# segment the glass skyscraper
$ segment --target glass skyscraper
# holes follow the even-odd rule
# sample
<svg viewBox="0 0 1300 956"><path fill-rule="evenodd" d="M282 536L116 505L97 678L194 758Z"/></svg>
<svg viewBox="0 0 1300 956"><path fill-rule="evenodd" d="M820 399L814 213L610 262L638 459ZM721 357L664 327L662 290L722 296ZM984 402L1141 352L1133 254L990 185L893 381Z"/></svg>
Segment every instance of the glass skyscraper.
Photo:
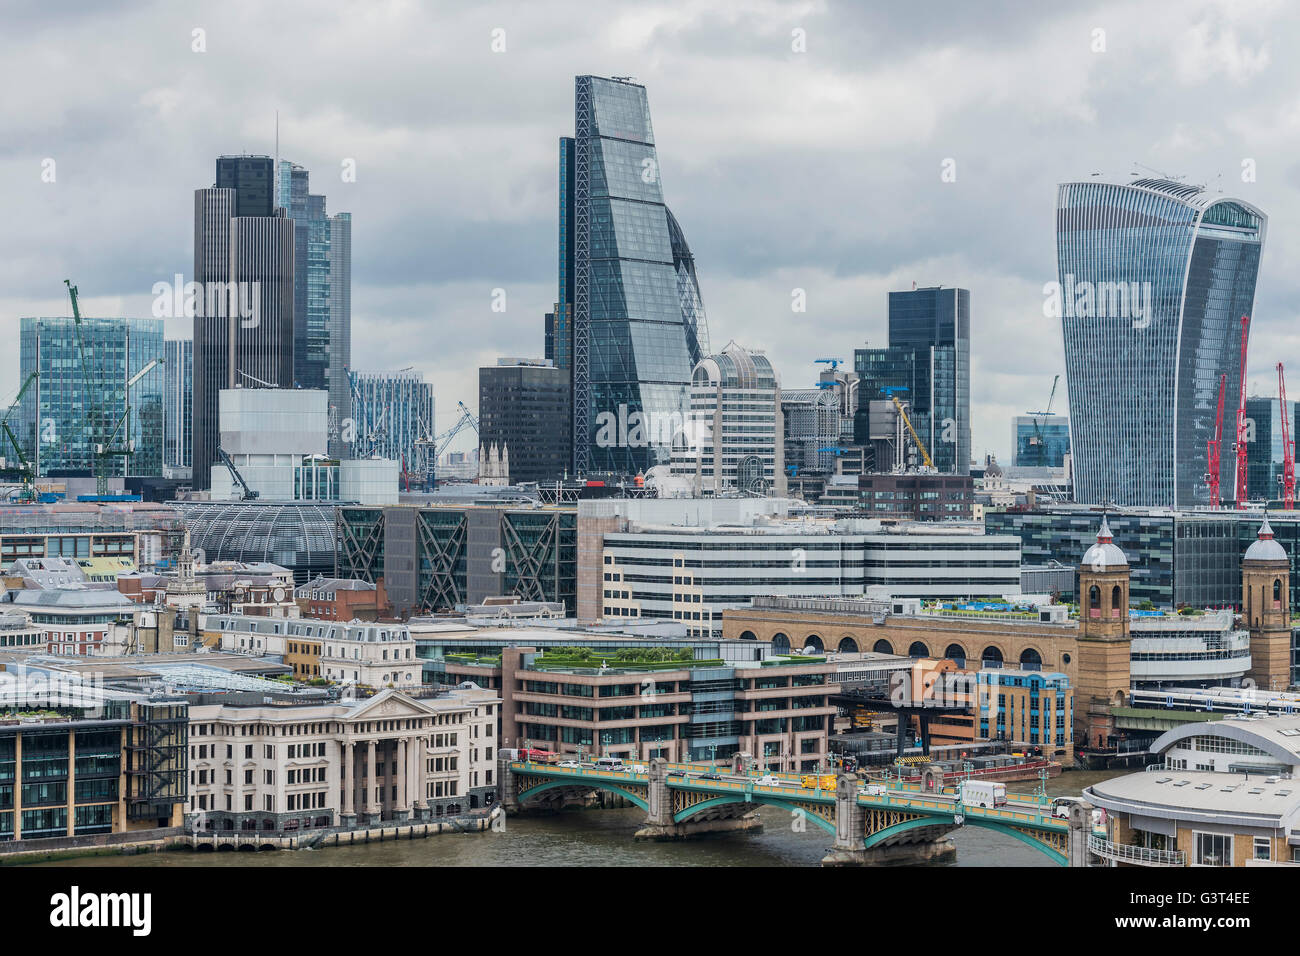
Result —
<svg viewBox="0 0 1300 956"><path fill-rule="evenodd" d="M1065 183L1058 187L1056 233L1061 292L1060 300L1072 435L1074 497L1080 503L1123 506L1187 507L1208 505L1207 441L1213 437L1220 377L1226 374L1225 433L1220 478L1222 500L1234 497L1233 428L1235 424L1235 398L1239 393L1241 316L1252 314L1256 280L1267 220L1262 212L1242 201L1208 194L1202 188L1162 179L1138 179L1127 185L1093 182Z"/></svg>
<svg viewBox="0 0 1300 956"><path fill-rule="evenodd" d="M425 442L435 435L435 401L432 384L424 382L422 373L414 370L393 371L357 371L349 374L355 437L346 458L366 458L377 455L382 458L399 461L409 474L418 474L421 484L432 463L425 460L432 454Z"/></svg>
<svg viewBox="0 0 1300 956"><path fill-rule="evenodd" d="M623 80L580 75L575 82L575 137L561 139L559 158L559 277L557 306L547 319L548 357L571 372L573 403L573 454L575 471L633 473L670 460L672 437L685 420L691 370L708 349L707 329L692 256L683 233L664 203L657 155L645 87Z"/></svg>
<svg viewBox="0 0 1300 956"><path fill-rule="evenodd" d="M310 194L308 169L284 160L279 162L278 203L295 222L293 356L295 387L328 390L330 411L330 454L336 458L344 455L340 424L353 415L348 370L350 363L350 302L351 224L350 213L327 215L325 195Z"/></svg>
<svg viewBox="0 0 1300 956"><path fill-rule="evenodd" d="M969 381L970 355L970 296L969 289L934 287L888 294L888 348L855 350L854 371L860 376L859 400L864 410L870 402L886 396L886 390L896 391L900 401L908 405L908 416L940 473L969 474L971 443Z"/></svg>
<svg viewBox="0 0 1300 956"><path fill-rule="evenodd" d="M22 382L39 369L38 379L25 394L20 407L19 441L40 475L94 472L93 435L110 435L121 420L123 425L112 443L119 446L134 442L134 454L107 458L107 473L111 476L157 476L162 474L164 417L164 369L160 364L144 374L129 390L129 415L127 411L127 382L152 361L164 361L163 319L83 318L81 332L85 361L77 345L74 319L70 317L43 318L27 317L20 319L20 366Z"/></svg>
<svg viewBox="0 0 1300 956"><path fill-rule="evenodd" d="M189 339L164 341L164 441L163 464L170 467L190 468L192 459L193 377L193 342Z"/></svg>
<svg viewBox="0 0 1300 956"><path fill-rule="evenodd" d="M1252 501L1278 501L1283 495L1282 483L1284 455L1280 402L1278 398L1250 397L1246 403L1247 435L1247 498ZM1288 428L1292 442L1296 439L1297 402L1288 400L1286 411ZM1225 423L1225 428L1231 428L1230 423ZM1225 420L1229 416L1225 407ZM1224 448L1229 448L1226 438Z"/></svg>

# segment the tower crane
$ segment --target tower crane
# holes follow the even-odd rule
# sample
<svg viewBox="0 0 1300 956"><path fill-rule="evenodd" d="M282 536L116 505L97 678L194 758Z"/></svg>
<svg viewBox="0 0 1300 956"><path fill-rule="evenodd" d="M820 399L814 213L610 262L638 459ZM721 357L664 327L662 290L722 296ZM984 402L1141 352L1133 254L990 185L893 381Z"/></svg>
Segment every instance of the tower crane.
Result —
<svg viewBox="0 0 1300 956"><path fill-rule="evenodd" d="M1045 465L1046 443L1042 433L1042 418L1052 414L1051 410L1060 376L1058 373L1054 378L1046 409L1040 412L1028 412L1032 419L1035 433L1033 441L1038 446L1038 466Z"/></svg>
<svg viewBox="0 0 1300 956"><path fill-rule="evenodd" d="M1244 314L1241 318L1241 339L1239 373L1240 385L1236 425L1236 443L1235 447L1236 461L1235 495L1238 510L1246 507L1247 488L1247 430L1245 410L1246 406L1246 375L1248 332L1250 323L1250 317Z"/></svg>
<svg viewBox="0 0 1300 956"><path fill-rule="evenodd" d="M1215 424L1214 438L1207 441L1207 478L1210 494L1210 507L1216 509L1221 508L1220 477L1224 406L1227 374L1221 375Z"/></svg>
<svg viewBox="0 0 1300 956"><path fill-rule="evenodd" d="M18 408L29 387L37 380L39 372L35 371L29 375L20 388L16 397L0 423L0 434L4 435L0 442L0 478L17 479L22 483L21 495L25 500L35 497L30 485L33 475L33 468L21 448L9 424L9 419L14 409ZM11 461L4 456L6 443L14 450L15 458Z"/></svg>
<svg viewBox="0 0 1300 956"><path fill-rule="evenodd" d="M901 403L894 393L898 389L887 387L881 391L888 396L895 406L902 420L906 426L913 440L921 454L925 467L934 468L933 462L927 449L914 428Z"/></svg>
<svg viewBox="0 0 1300 956"><path fill-rule="evenodd" d="M1288 416L1283 363L1279 362L1277 366L1279 385L1279 415L1281 422L1283 450L1283 472L1281 479L1283 493L1284 509L1289 511L1294 510L1296 481L1295 476L1295 442L1292 436Z"/></svg>

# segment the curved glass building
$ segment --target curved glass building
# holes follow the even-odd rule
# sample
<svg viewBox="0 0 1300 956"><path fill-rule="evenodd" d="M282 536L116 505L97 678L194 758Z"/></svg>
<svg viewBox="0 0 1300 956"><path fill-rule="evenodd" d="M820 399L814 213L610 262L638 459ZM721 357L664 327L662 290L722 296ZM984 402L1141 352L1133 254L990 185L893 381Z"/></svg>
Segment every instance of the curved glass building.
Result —
<svg viewBox="0 0 1300 956"><path fill-rule="evenodd" d="M626 80L579 75L575 82L575 137L561 139L559 300L549 326L556 363L572 369L574 466L578 473L604 472L635 473L669 458L673 436L685 419L691 370L708 349L706 325L692 257L683 233L663 201L656 149L645 87Z"/></svg>
<svg viewBox="0 0 1300 956"><path fill-rule="evenodd" d="M1227 375L1220 482L1222 500L1232 500L1234 475L1231 447L1240 377L1241 316L1252 315L1256 281L1267 219L1261 211L1243 201L1206 193L1202 188L1164 179L1138 179L1126 185L1097 182L1065 183L1058 187L1056 233L1061 292L1060 303L1069 396L1075 500L1087 504L1181 508L1208 505L1207 441L1213 437L1220 377Z"/></svg>

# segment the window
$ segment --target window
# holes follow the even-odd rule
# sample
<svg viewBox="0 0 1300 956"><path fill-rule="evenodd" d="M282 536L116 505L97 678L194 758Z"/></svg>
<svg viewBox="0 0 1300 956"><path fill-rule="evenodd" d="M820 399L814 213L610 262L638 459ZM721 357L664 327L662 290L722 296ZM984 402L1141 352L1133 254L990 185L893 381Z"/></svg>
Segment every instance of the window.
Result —
<svg viewBox="0 0 1300 956"><path fill-rule="evenodd" d="M1271 840L1267 837L1256 836L1254 839L1254 859L1259 860L1271 860Z"/></svg>
<svg viewBox="0 0 1300 956"><path fill-rule="evenodd" d="M1200 832L1195 832L1194 864L1205 866L1232 866L1232 837L1228 835Z"/></svg>

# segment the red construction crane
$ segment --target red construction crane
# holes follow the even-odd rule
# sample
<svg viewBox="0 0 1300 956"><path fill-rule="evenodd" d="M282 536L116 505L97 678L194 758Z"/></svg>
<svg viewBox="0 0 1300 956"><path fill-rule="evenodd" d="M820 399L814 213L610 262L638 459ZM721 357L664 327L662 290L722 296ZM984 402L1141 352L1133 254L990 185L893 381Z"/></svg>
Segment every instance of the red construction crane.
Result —
<svg viewBox="0 0 1300 956"><path fill-rule="evenodd" d="M1235 447L1236 461L1235 498L1238 510L1246 507L1247 488L1247 431L1245 410L1246 406L1246 384L1248 332L1250 321L1249 316L1243 315L1241 319L1241 344L1239 369L1240 389L1236 426L1236 443Z"/></svg>
<svg viewBox="0 0 1300 956"><path fill-rule="evenodd" d="M1219 388L1214 437L1207 442L1207 459L1208 471L1207 478L1210 494L1210 507L1216 509L1221 508L1220 489L1221 449L1223 429L1223 419L1226 384L1226 374L1222 374Z"/></svg>
<svg viewBox="0 0 1300 956"><path fill-rule="evenodd" d="M1285 510L1294 510L1295 496L1295 443L1291 437L1284 378L1284 366L1279 361L1277 368L1279 379L1279 415L1281 422L1283 450L1284 455L1282 481L1284 506Z"/></svg>

